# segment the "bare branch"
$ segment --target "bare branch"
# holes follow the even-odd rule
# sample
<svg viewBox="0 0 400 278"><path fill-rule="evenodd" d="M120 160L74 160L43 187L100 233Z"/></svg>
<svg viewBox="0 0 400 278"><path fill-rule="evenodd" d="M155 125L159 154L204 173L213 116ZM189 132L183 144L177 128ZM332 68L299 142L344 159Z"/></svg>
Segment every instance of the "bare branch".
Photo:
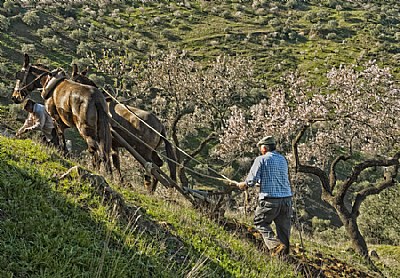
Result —
<svg viewBox="0 0 400 278"><path fill-rule="evenodd" d="M336 176L336 171L335 169L337 165L340 161L345 161L351 158L349 157L351 156L346 156L342 155L335 158L330 167L329 174L329 182L331 191L333 192L334 188L335 188L337 179Z"/></svg>
<svg viewBox="0 0 400 278"><path fill-rule="evenodd" d="M364 189L357 194L353 205L351 214L355 216L359 216L359 210L362 202L369 196L378 194L387 188L388 188L394 185L396 183L391 179L387 181L386 180L376 186L371 186Z"/></svg>
<svg viewBox="0 0 400 278"><path fill-rule="evenodd" d="M332 192L330 188L329 180L327 174L321 169L315 166L303 165L300 162L298 151L298 144L300 141L305 132L309 127L308 125L305 125L299 132L296 137L293 141L292 144L292 148L293 154L295 158L296 167L296 171L300 172L314 175L318 177L321 183L323 190L327 193L332 196Z"/></svg>
<svg viewBox="0 0 400 278"><path fill-rule="evenodd" d="M340 189L338 193L338 198L344 198L348 190L357 180L361 173L365 170L372 167L386 166L394 166L399 164L400 155L400 151L394 155L393 158L385 159L387 158L372 160L368 160L358 164L353 167L353 169L352 173L349 178L348 178ZM396 168L398 167L397 165Z"/></svg>
<svg viewBox="0 0 400 278"><path fill-rule="evenodd" d="M376 186L371 186L364 189L359 192L356 196L352 209L352 215L356 216L356 218L359 214L359 210L362 202L369 196L378 194L384 190L395 185L396 183L395 178L397 177L399 166L400 161L398 159L397 163L392 171L389 170L385 172L384 177L384 181L383 181L379 184Z"/></svg>
<svg viewBox="0 0 400 278"><path fill-rule="evenodd" d="M188 114L193 113L194 109L193 107L189 108L188 108L182 111L181 112L181 113L176 116L172 124L172 137L174 141L174 144L179 147L179 143L177 131L177 126L179 122L182 118L183 117ZM180 152L178 150L176 154L177 158L177 161L180 162L181 160Z"/></svg>
<svg viewBox="0 0 400 278"><path fill-rule="evenodd" d="M308 125L304 125L303 127L296 136L294 140L292 142L292 149L293 155L295 159L295 168L296 172L299 171L300 163L299 155L298 150L298 145L305 132L308 128L309 127Z"/></svg>
<svg viewBox="0 0 400 278"><path fill-rule="evenodd" d="M201 152L208 143L213 140L217 139L216 134L217 133L211 132L208 137L201 141L200 145L183 161L183 165L186 166L192 159L194 157Z"/></svg>

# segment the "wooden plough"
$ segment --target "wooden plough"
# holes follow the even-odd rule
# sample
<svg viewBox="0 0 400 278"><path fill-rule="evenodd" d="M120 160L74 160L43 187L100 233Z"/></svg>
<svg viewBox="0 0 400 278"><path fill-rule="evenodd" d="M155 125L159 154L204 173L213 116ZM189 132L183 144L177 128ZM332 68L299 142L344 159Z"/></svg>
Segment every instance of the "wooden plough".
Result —
<svg viewBox="0 0 400 278"><path fill-rule="evenodd" d="M152 175L163 185L168 188L174 188L180 193L189 201L195 206L206 203L218 210L217 206L221 206L224 202L223 203L221 197L217 202L209 198L210 193L199 190L196 190L185 187L181 187L174 181L162 170L158 166L153 163L147 161L123 138L119 134L118 132L111 128L112 135L129 153L133 155L136 160L143 166L148 173ZM231 186L228 191L218 192L218 195L228 194L235 190L239 190L237 188L232 186L235 182L227 180L226 182ZM113 119L110 120L114 121Z"/></svg>

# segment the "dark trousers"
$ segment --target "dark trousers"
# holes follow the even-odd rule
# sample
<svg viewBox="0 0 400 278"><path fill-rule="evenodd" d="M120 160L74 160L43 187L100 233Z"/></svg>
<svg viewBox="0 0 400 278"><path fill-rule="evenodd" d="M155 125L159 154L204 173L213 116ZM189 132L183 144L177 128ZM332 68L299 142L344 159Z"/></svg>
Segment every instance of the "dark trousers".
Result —
<svg viewBox="0 0 400 278"><path fill-rule="evenodd" d="M52 133L52 138L50 142L56 147L59 147L59 138L55 128L53 128Z"/></svg>
<svg viewBox="0 0 400 278"><path fill-rule="evenodd" d="M44 134L42 137L43 144L44 143L48 145L51 145L55 147L59 147L59 139L55 128L53 128L52 131L52 138L49 142Z"/></svg>
<svg viewBox="0 0 400 278"><path fill-rule="evenodd" d="M292 197L287 197L285 198L264 198L263 200L259 200L255 213L254 223L256 227L262 235L265 243L267 247L271 250L277 246L282 242L286 247L287 253L289 250L289 242L291 226L292 202ZM275 238L275 234L271 227L272 222L275 222L277 238Z"/></svg>

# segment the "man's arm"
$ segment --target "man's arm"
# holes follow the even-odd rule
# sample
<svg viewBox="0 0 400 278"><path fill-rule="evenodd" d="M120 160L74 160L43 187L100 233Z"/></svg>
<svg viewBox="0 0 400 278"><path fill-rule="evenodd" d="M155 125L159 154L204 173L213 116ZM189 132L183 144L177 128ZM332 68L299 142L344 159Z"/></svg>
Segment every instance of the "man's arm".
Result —
<svg viewBox="0 0 400 278"><path fill-rule="evenodd" d="M25 133L30 130L30 128L36 124L35 121L33 113L29 113L28 117L25 121L23 126L17 131L16 135L17 137L24 133Z"/></svg>
<svg viewBox="0 0 400 278"><path fill-rule="evenodd" d="M28 128L25 129L28 131L30 131L34 130L39 129L41 128L41 124L40 120L36 120L32 123L34 124Z"/></svg>
<svg viewBox="0 0 400 278"><path fill-rule="evenodd" d="M245 181L243 182L239 182L237 185L239 189L244 190L248 188L246 187L251 187L255 185L260 179L261 166L262 164L261 157L257 157L253 163L253 164Z"/></svg>

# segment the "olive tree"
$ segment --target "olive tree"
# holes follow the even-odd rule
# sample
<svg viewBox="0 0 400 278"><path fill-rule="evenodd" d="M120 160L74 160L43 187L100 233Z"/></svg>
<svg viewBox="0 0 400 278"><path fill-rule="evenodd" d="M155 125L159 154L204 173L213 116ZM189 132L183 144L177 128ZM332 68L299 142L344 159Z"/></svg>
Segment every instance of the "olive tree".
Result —
<svg viewBox="0 0 400 278"><path fill-rule="evenodd" d="M34 11L30 11L26 12L22 18L22 21L28 25L31 26L35 26L39 24L40 22L40 18L37 11L33 10Z"/></svg>
<svg viewBox="0 0 400 278"><path fill-rule="evenodd" d="M9 29L10 25L10 21L7 17L0 14L0 30L3 31L7 31Z"/></svg>

